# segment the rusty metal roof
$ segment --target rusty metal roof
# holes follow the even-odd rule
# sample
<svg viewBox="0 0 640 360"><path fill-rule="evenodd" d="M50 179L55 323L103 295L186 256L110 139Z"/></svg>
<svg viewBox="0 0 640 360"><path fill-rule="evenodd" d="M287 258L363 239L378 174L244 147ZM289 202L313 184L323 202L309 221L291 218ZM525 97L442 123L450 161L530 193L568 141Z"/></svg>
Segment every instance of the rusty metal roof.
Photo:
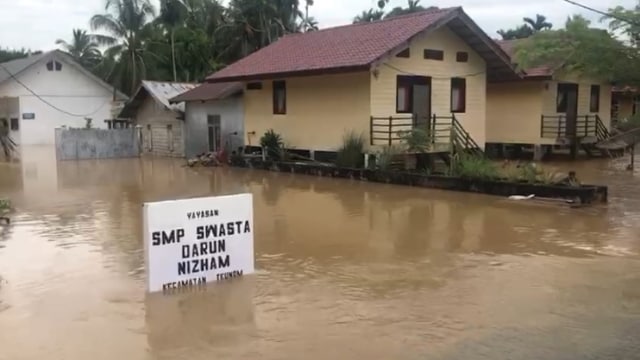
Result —
<svg viewBox="0 0 640 360"><path fill-rule="evenodd" d="M171 110L177 113L184 113L185 109L185 105L184 102L176 103L171 103L170 100L175 97L198 86L196 83L183 83L165 82L143 80L141 84L136 92L129 102L127 102L119 116L121 118L130 118L135 117L136 112L146 98L150 96L156 101L164 106L166 109Z"/></svg>

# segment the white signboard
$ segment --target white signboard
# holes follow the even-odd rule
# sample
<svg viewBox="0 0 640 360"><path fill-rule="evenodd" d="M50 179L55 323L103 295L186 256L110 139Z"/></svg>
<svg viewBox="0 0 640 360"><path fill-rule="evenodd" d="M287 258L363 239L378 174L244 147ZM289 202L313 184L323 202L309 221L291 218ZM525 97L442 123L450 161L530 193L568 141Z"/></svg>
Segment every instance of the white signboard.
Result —
<svg viewBox="0 0 640 360"><path fill-rule="evenodd" d="M251 193L227 196L211 197L148 203L144 204L144 237L148 292L201 286L209 282L229 279L254 272L253 219L253 198Z"/></svg>

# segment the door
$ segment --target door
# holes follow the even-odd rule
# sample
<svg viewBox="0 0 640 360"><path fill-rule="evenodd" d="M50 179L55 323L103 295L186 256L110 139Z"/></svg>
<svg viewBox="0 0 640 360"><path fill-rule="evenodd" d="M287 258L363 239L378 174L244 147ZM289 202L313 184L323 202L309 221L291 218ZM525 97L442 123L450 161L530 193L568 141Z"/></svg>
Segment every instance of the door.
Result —
<svg viewBox="0 0 640 360"><path fill-rule="evenodd" d="M562 92L561 96L565 98L566 104L566 109L565 113L566 115L565 136L571 138L575 138L577 134L577 127L578 105L578 84L562 83L564 84L559 84L558 88L559 92Z"/></svg>
<svg viewBox="0 0 640 360"><path fill-rule="evenodd" d="M207 119L208 133L208 150L211 152L216 152L220 150L222 146L221 141L221 120L220 115L208 115Z"/></svg>
<svg viewBox="0 0 640 360"><path fill-rule="evenodd" d="M413 107L412 111L416 119L416 126L428 129L429 127L431 112L431 95L429 79L427 78L418 77L418 83L413 85Z"/></svg>

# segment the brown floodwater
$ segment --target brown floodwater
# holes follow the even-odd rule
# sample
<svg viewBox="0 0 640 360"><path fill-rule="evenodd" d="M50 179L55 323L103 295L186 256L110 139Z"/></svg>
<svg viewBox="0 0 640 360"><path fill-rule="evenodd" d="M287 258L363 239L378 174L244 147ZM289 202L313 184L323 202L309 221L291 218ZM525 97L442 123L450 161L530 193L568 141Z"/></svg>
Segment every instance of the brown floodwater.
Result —
<svg viewBox="0 0 640 360"><path fill-rule="evenodd" d="M51 149L23 149L22 163L0 163L0 197L10 197L16 208L11 225L0 230L0 359L331 359L640 359L640 172L624 171L628 159L590 161L571 165L583 181L610 185L610 204L582 209L571 209L511 202L497 197L238 169L187 169L179 159L130 159L57 163ZM143 202L241 192L254 193L256 274L187 293L168 295L145 293L141 215Z"/></svg>

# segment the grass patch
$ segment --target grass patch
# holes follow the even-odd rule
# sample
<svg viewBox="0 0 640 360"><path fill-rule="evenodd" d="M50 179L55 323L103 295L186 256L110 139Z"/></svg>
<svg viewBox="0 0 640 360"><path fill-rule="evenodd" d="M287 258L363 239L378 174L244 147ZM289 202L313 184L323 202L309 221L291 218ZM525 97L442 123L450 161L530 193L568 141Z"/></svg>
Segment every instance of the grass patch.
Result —
<svg viewBox="0 0 640 360"><path fill-rule="evenodd" d="M337 153L337 157L336 164L341 167L360 168L364 167L364 148L365 142L364 135L352 131L348 131L343 137L343 142Z"/></svg>

